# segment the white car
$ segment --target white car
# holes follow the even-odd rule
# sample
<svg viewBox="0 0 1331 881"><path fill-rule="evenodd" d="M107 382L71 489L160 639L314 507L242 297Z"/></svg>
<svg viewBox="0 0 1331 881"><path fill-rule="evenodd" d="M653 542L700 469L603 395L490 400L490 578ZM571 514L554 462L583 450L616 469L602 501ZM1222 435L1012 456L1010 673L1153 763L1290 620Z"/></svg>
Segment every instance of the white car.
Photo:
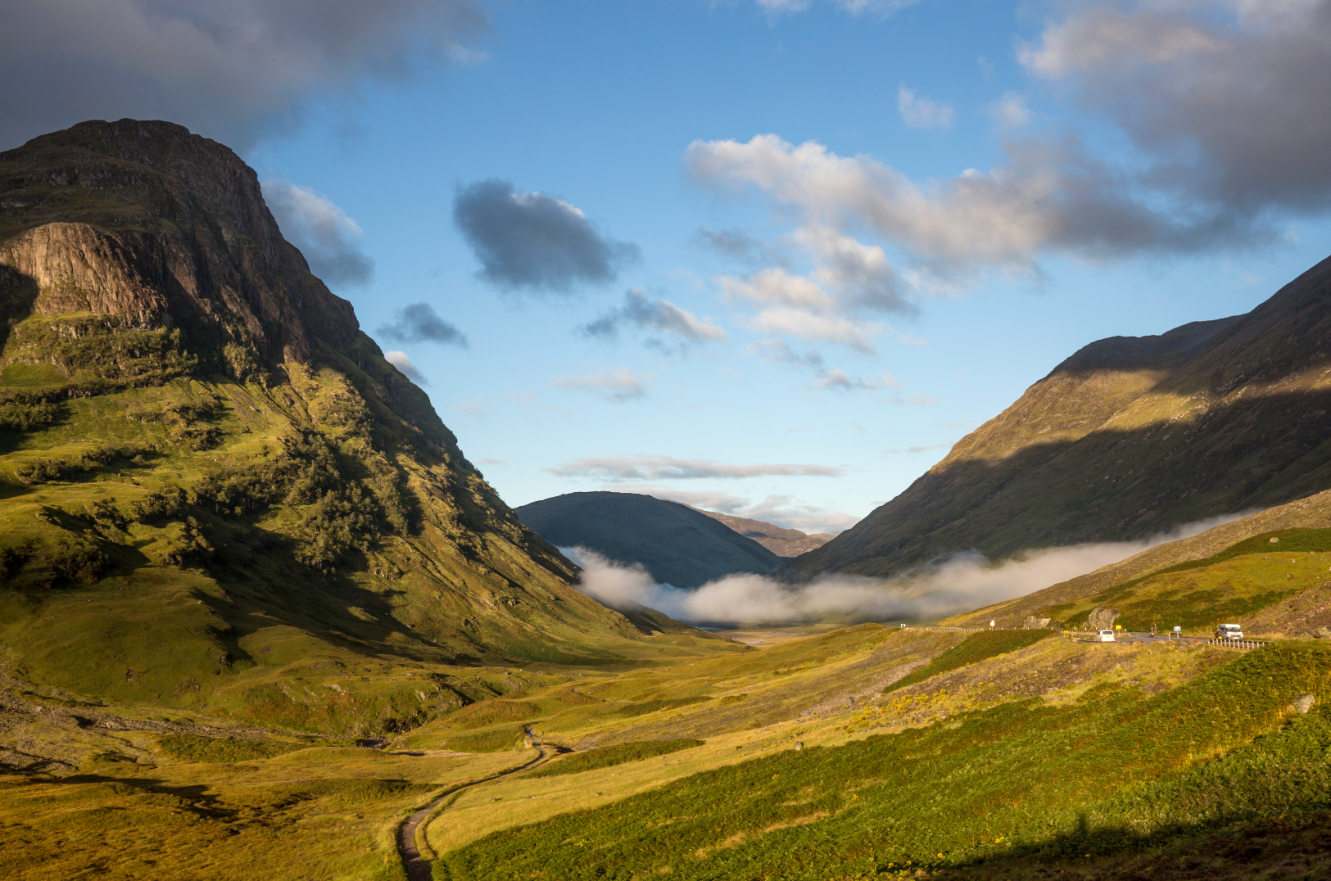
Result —
<svg viewBox="0 0 1331 881"><path fill-rule="evenodd" d="M1222 639L1243 640L1244 636L1241 626L1237 624L1222 624L1218 629L1218 637Z"/></svg>
<svg viewBox="0 0 1331 881"><path fill-rule="evenodd" d="M1111 642L1115 641L1115 634L1113 630L1099 630L1097 637L1098 641L1103 642Z"/></svg>

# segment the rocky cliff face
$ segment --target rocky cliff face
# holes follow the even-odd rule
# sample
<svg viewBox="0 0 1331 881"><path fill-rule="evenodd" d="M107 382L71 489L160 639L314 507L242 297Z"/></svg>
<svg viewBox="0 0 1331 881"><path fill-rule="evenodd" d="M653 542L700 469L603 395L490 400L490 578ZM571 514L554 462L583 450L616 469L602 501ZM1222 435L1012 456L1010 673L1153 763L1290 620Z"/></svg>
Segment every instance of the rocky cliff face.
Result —
<svg viewBox="0 0 1331 881"><path fill-rule="evenodd" d="M95 679L97 689L140 698L136 664L171 665L153 651L192 657L216 675L264 661L256 648L282 629L310 642L460 661L511 658L574 660L607 657L641 636L639 628L571 588L576 571L555 549L524 526L466 459L424 396L360 330L352 308L314 277L297 249L284 240L262 198L256 175L231 150L167 122L84 123L0 155L0 605L8 647L21 654L56 639L79 639L91 647L75 671L49 661L46 681ZM146 634L142 645L97 637L124 628L113 615L53 637L43 610L77 591L108 591L142 602L132 614ZM215 616L184 635L161 617L162 591L186 591Z"/></svg>
<svg viewBox="0 0 1331 881"><path fill-rule="evenodd" d="M1032 387L1007 410L959 442L948 456L897 497L827 544L793 562L786 571L797 578L828 570L887 576L953 552L975 548L996 559L1027 549L1086 542L1137 539L1195 520L1280 504L1331 488L1331 262L1314 267L1246 316L1187 325L1157 337L1106 339L1085 347Z"/></svg>

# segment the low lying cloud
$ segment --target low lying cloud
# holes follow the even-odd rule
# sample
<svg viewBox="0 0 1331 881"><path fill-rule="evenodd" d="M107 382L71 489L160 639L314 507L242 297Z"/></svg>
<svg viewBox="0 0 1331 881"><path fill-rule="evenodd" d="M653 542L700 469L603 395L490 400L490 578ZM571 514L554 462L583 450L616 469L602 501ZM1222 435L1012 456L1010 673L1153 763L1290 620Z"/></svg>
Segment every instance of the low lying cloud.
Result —
<svg viewBox="0 0 1331 881"><path fill-rule="evenodd" d="M580 329L584 335L599 338L612 338L618 335L620 328L626 325L663 334L683 346L726 340L728 336L725 330L715 325L708 319L702 319L666 300L649 298L642 289L634 288L627 292L623 303ZM660 348L669 348L668 344L656 339L655 345Z"/></svg>
<svg viewBox="0 0 1331 881"><path fill-rule="evenodd" d="M639 258L638 246L605 237L581 210L565 201L539 192L517 192L509 181L488 179L459 188L455 197L453 220L483 266L479 277L505 290L567 292L576 284L600 284L613 281L623 265Z"/></svg>
<svg viewBox="0 0 1331 881"><path fill-rule="evenodd" d="M613 371L603 371L597 374L584 376L564 375L550 381L553 387L591 393L614 403L621 403L644 397L649 390L653 377L649 374L638 373L627 368L620 368Z"/></svg>
<svg viewBox="0 0 1331 881"><path fill-rule="evenodd" d="M954 111L952 107L925 97L917 96L914 91L904 86L899 86L898 99L898 108L904 123L908 128L930 130L950 127L953 121Z"/></svg>
<svg viewBox="0 0 1331 881"><path fill-rule="evenodd" d="M633 458L609 457L582 458L544 470L559 476L625 481L692 479L741 479L780 476L838 476L844 473L842 468L812 464L771 464L737 465L704 460L687 460L664 456L644 456Z"/></svg>
<svg viewBox="0 0 1331 881"><path fill-rule="evenodd" d="M386 351L384 355L385 359L410 379L419 384L429 384L417 366L413 363L405 352L399 351Z"/></svg>
<svg viewBox="0 0 1331 881"><path fill-rule="evenodd" d="M430 342L469 348L468 338L455 326L439 317L431 306L425 303L416 303L408 306L398 312L394 323L382 325L376 333L386 338L402 342L413 343Z"/></svg>
<svg viewBox="0 0 1331 881"><path fill-rule="evenodd" d="M360 249L363 230L338 206L313 190L282 180L269 180L262 183L264 199L286 239L298 248L306 258L312 272L331 287L365 286L373 279L374 261Z"/></svg>
<svg viewBox="0 0 1331 881"><path fill-rule="evenodd" d="M884 580L832 574L801 585L786 585L767 577L748 574L729 576L690 591L655 582L641 566L619 564L584 548L560 549L583 569L579 589L612 608L626 608L632 604L647 605L676 619L701 624L730 625L781 625L836 620L888 622L937 619L1022 596L1122 560L1158 544L1185 538L1253 512L1200 521L1140 542L1088 544L1032 551L993 566L979 553L963 553L899 578Z"/></svg>

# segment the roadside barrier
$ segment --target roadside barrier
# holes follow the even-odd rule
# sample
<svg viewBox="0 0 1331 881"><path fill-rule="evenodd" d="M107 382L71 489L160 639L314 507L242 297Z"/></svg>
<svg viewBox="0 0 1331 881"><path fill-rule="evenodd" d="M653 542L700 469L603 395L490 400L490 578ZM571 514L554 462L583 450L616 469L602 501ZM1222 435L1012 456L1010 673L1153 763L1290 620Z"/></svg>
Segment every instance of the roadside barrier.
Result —
<svg viewBox="0 0 1331 881"><path fill-rule="evenodd" d="M954 627L932 626L899 624L899 629L904 629L932 631L971 632L975 632L992 629L1011 629L1009 628L994 628L972 627Z"/></svg>
<svg viewBox="0 0 1331 881"><path fill-rule="evenodd" d="M1259 648L1265 646L1266 642L1261 642L1249 640L1219 639L1213 639L1204 640L1205 644L1214 645L1227 648L1232 648L1242 650L1249 650Z"/></svg>

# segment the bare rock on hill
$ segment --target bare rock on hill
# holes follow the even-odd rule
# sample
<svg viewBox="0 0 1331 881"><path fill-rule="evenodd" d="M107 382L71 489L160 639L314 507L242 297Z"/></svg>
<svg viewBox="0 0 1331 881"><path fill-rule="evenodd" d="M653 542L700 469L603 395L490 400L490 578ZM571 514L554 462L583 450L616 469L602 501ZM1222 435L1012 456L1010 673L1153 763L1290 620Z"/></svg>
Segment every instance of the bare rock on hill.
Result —
<svg viewBox="0 0 1331 881"><path fill-rule="evenodd" d="M1120 616L1120 612L1100 606L1097 606L1090 614L1088 618L1088 627L1092 630L1112 630L1115 622Z"/></svg>
<svg viewBox="0 0 1331 881"><path fill-rule="evenodd" d="M1023 629L1044 629L1050 626L1052 619L1048 617L1037 617L1032 615L1026 617L1023 623Z"/></svg>

